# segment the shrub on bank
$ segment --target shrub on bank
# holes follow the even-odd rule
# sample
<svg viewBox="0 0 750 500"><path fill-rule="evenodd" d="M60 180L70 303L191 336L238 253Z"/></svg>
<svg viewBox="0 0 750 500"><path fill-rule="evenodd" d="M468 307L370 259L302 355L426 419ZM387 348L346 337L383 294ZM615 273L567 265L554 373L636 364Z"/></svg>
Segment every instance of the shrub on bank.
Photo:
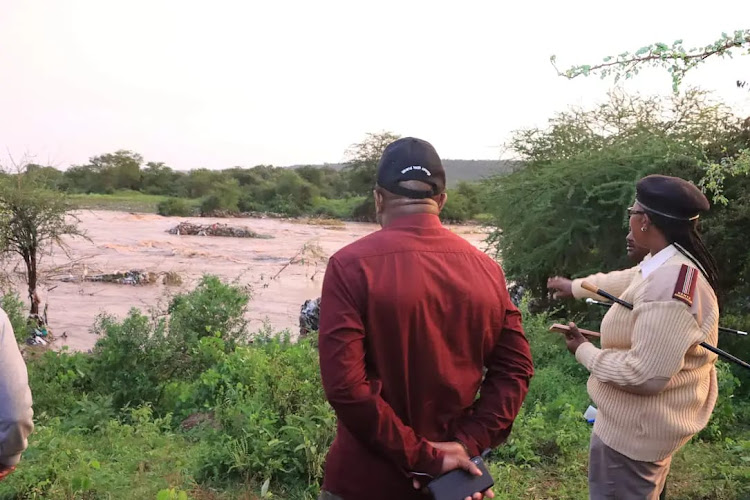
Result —
<svg viewBox="0 0 750 500"><path fill-rule="evenodd" d="M190 216L194 214L194 209L191 203L187 199L179 198L169 198L157 204L157 214L164 216Z"/></svg>
<svg viewBox="0 0 750 500"><path fill-rule="evenodd" d="M6 291L0 299L0 305L7 315L13 328L15 336L18 342L24 342L28 336L27 318L28 316L26 306L16 292Z"/></svg>
<svg viewBox="0 0 750 500"><path fill-rule="evenodd" d="M312 207L312 214L318 216L349 220L353 218L356 207L362 203L365 199L364 197L354 197L338 199L330 199L322 197L317 197L313 200Z"/></svg>

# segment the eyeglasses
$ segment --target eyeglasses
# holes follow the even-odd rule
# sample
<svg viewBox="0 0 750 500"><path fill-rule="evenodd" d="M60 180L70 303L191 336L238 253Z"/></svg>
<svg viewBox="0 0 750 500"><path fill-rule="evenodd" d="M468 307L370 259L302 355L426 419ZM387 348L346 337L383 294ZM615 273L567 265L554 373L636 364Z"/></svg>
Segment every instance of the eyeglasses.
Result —
<svg viewBox="0 0 750 500"><path fill-rule="evenodd" d="M643 211L636 210L632 207L628 207L627 210L628 217L631 217L632 215L639 214L644 214L647 212Z"/></svg>

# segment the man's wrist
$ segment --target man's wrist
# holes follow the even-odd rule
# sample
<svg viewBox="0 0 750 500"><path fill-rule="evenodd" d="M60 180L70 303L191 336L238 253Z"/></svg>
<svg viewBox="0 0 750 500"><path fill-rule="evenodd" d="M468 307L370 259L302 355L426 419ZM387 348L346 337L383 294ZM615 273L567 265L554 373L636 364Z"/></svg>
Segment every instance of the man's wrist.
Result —
<svg viewBox="0 0 750 500"><path fill-rule="evenodd" d="M453 441L461 445L462 447L465 451L468 456L471 457L471 453L467 445L461 440L457 438L454 438Z"/></svg>

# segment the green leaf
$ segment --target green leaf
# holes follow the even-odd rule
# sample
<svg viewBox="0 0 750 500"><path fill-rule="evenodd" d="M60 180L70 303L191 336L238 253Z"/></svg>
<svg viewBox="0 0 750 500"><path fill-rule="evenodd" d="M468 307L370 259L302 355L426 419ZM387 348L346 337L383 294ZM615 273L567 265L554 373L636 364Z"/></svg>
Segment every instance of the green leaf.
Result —
<svg viewBox="0 0 750 500"><path fill-rule="evenodd" d="M170 490L162 489L164 490L160 490L157 494L156 500L169 500L170 496Z"/></svg>
<svg viewBox="0 0 750 500"><path fill-rule="evenodd" d="M604 58L603 61L606 62L610 61L613 58L610 56L608 56Z"/></svg>
<svg viewBox="0 0 750 500"><path fill-rule="evenodd" d="M101 465L100 465L99 461L95 460L91 460L88 465L92 468L96 470L100 470Z"/></svg>
<svg viewBox="0 0 750 500"><path fill-rule="evenodd" d="M649 52L650 48L651 47L647 46L639 49L635 54L637 57L637 55L641 55L646 53Z"/></svg>
<svg viewBox="0 0 750 500"><path fill-rule="evenodd" d="M186 492L184 491L180 491L180 492L178 495L178 500L188 500L188 497Z"/></svg>

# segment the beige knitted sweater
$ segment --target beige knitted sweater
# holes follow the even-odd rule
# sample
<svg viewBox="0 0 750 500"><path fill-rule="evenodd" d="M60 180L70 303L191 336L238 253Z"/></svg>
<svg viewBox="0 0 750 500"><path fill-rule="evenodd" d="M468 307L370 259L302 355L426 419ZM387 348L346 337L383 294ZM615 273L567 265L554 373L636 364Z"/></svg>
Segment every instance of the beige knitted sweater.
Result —
<svg viewBox="0 0 750 500"><path fill-rule="evenodd" d="M701 341L716 346L718 339L718 305L714 291L699 271L694 274L695 283L692 305L673 297L683 263L695 269L694 264L671 246L652 258L631 269L596 275L573 281L573 296L602 298L581 289L580 284L584 279L634 305L633 311L619 305L612 306L603 319L601 326L601 350L590 343L584 343L577 350L576 357L589 371L588 391L598 410L593 432L608 446L634 460L653 462L669 457L707 424L717 399L716 355L700 346Z"/></svg>
<svg viewBox="0 0 750 500"><path fill-rule="evenodd" d="M20 459L22 453L27 447L28 443L27 439L34 427L33 421L32 398L29 386L26 366L18 347L11 324L5 312L0 308L0 469L16 465Z"/></svg>

